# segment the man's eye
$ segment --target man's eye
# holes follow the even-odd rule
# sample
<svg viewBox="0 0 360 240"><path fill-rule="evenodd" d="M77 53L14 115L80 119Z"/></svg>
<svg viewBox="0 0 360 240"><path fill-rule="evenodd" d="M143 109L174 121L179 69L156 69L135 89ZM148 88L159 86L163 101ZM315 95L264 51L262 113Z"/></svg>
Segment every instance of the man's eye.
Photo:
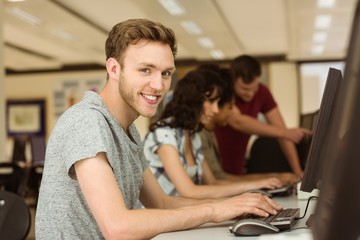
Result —
<svg viewBox="0 0 360 240"><path fill-rule="evenodd" d="M161 74L165 77L169 77L173 74L169 71L166 71Z"/></svg>
<svg viewBox="0 0 360 240"><path fill-rule="evenodd" d="M143 68L145 69L140 69L141 72L145 73L149 73L152 71L148 68Z"/></svg>

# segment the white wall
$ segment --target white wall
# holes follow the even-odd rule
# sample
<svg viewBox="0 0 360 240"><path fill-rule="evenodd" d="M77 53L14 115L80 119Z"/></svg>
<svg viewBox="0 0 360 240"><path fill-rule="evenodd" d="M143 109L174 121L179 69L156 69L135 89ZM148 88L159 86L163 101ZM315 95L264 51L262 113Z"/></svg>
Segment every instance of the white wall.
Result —
<svg viewBox="0 0 360 240"><path fill-rule="evenodd" d="M327 62L325 63L305 63L300 66L300 73L301 105L301 113L310 113L319 110L327 78L327 75L330 67L339 69L343 72L345 66L345 62Z"/></svg>
<svg viewBox="0 0 360 240"><path fill-rule="evenodd" d="M322 87L324 86L320 80L318 76L303 76L301 80L301 85L300 89L303 94L303 98L301 100L301 113L308 114L306 113L311 113L316 111L319 110L322 96L323 95L318 93L322 93L324 88Z"/></svg>
<svg viewBox="0 0 360 240"><path fill-rule="evenodd" d="M287 127L295 127L299 126L299 97L298 84L297 69L296 64L292 63L282 62L275 62L269 64L269 87L274 96L274 97L278 104L279 109L283 117Z"/></svg>
<svg viewBox="0 0 360 240"><path fill-rule="evenodd" d="M7 76L5 80L5 99L15 99L19 100L24 99L46 99L46 135L48 137L57 121L59 115L71 105L72 101L76 102L81 99L84 91L89 90L95 90L100 91L106 81L106 71L88 71L84 72L49 73L45 74L28 74ZM135 123L140 132L141 136L143 137L147 131L149 122L147 118L139 117ZM8 141L6 149L8 159L11 149L9 141Z"/></svg>

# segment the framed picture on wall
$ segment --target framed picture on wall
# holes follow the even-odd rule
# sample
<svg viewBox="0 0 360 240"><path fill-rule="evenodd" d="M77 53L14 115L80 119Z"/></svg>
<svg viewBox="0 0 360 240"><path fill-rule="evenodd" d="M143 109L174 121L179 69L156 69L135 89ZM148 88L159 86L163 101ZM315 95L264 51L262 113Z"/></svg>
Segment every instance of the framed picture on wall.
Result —
<svg viewBox="0 0 360 240"><path fill-rule="evenodd" d="M20 100L7 100L6 105L6 116L7 132L8 136L31 135L45 135L45 99L22 99Z"/></svg>

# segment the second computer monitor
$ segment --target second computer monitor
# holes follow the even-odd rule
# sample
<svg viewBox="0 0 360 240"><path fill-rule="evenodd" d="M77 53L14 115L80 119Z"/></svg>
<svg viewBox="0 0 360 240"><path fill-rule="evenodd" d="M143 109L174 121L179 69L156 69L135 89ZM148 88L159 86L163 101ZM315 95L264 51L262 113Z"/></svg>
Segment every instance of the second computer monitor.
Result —
<svg viewBox="0 0 360 240"><path fill-rule="evenodd" d="M326 135L329 130L329 126L333 118L333 107L337 99L338 94L342 80L342 74L340 70L333 68L329 68L328 74L324 91L318 115L317 116L313 130L313 135L310 147L307 158L306 163L303 179L302 178L301 190L306 192L310 192L315 189L319 189L320 188L319 184L321 180L323 166L326 164L326 160L323 155L324 149L326 146Z"/></svg>

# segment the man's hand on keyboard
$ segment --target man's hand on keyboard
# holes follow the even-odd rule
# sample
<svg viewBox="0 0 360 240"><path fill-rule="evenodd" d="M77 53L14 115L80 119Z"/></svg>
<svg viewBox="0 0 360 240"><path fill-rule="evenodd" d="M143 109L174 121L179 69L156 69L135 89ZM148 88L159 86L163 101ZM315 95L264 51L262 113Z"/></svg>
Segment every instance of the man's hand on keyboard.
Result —
<svg viewBox="0 0 360 240"><path fill-rule="evenodd" d="M258 193L245 193L238 196L227 199L216 203L218 206L214 210L214 217L213 222L221 222L227 219L235 218L241 216L245 214L251 214L256 215L262 217L268 217L266 216L277 214L278 211L282 210L282 207L274 201L268 197Z"/></svg>

